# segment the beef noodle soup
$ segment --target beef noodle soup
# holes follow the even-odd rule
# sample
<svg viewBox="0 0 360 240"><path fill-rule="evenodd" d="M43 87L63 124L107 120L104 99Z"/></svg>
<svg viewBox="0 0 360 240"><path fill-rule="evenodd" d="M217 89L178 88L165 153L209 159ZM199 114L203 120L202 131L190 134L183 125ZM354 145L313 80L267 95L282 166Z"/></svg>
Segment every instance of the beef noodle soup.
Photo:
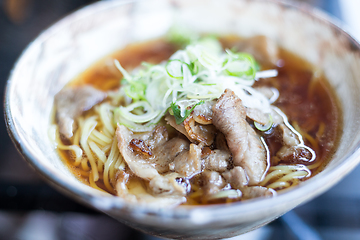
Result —
<svg viewBox="0 0 360 240"><path fill-rule="evenodd" d="M226 203L261 197L272 197L297 185L321 171L336 149L341 127L341 114L336 97L319 69L296 56L282 49L263 35L245 39L234 36L227 36L221 38L205 37L194 40L182 39L162 39L133 44L99 61L71 82L56 95L54 121L52 127L56 133L55 140L59 153L75 176L84 183L134 203L167 206Z"/></svg>

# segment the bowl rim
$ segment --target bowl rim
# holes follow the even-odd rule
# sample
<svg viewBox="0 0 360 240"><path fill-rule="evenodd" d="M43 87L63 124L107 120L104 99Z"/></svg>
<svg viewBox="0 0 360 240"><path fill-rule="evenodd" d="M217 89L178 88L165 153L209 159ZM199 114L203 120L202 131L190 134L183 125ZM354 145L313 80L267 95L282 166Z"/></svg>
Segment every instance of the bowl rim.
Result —
<svg viewBox="0 0 360 240"><path fill-rule="evenodd" d="M159 208L151 208L128 203L119 198L111 198L111 207L101 205L107 197L100 197L85 192L64 181L61 177L54 175L43 165L38 161L36 156L32 155L30 151L22 145L22 139L20 135L16 130L15 123L11 110L10 94L13 87L13 77L15 72L28 52L35 46L45 41L53 32L70 23L69 19L76 20L93 15L100 11L105 11L115 6L119 6L143 1L147 0L127 0L123 1L104 1L91 4L73 12L59 20L43 31L25 48L14 65L10 73L5 89L4 112L6 125L8 133L17 149L28 163L49 183L67 195L89 206L105 212L111 209L115 209L133 213L133 217L141 220L145 216L149 217L154 221L147 224L156 226L158 221L170 225L172 224L171 219L176 220L183 220L190 221L190 225L200 225L218 222L231 219L239 221L239 213L248 220L252 218L251 215L266 215L268 211L269 206L280 206L298 199L303 199L302 204L321 194L334 185L355 167L360 161L360 141L353 150L343 157L344 161L340 162L336 168L319 178L314 177L284 193L280 194L274 198L263 198L229 204L224 204L197 206L182 206L174 208L167 208L166 212ZM321 10L314 8L306 4L297 4L279 0L256 0L257 2L272 3L288 8L292 8L345 34L348 40L352 42L357 49L360 49L360 43L348 32L352 32L338 20L330 16ZM318 187L321 182L321 188ZM198 218L201 214L202 218Z"/></svg>

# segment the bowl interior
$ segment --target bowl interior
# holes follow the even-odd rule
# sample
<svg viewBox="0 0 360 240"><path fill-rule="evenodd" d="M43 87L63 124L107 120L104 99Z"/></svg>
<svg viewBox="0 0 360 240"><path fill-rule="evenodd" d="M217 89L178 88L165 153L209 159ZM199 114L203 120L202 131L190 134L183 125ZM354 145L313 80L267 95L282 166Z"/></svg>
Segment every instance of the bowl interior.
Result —
<svg viewBox="0 0 360 240"><path fill-rule="evenodd" d="M72 196L121 220L134 222L153 227L160 224L169 229L181 229L194 228L201 225L224 227L232 220L233 225L257 220L257 226L277 217L301 203L318 195L336 183L359 162L360 124L360 54L359 45L345 32L335 25L328 22L328 18L320 12L304 7L300 10L288 5L284 5L271 1L230 1L184 0L180 1L160 0L158 1L113 1L96 3L80 10L63 19L45 31L28 46L14 67L7 86L5 107L7 124L11 135L20 150L30 163L54 184ZM109 197L79 182L68 170L59 157L49 137L50 118L54 95L68 82L97 60L135 41L142 41L163 36L173 24L178 24L197 32L224 34L234 34L246 37L262 34L272 39L282 47L296 54L312 63L324 72L339 98L343 113L344 124L342 137L338 148L332 159L324 171L296 188L273 199L257 200L225 206L209 206L205 207L172 209L165 213L159 209L131 206L114 197ZM254 225L245 225L243 232L253 229Z"/></svg>

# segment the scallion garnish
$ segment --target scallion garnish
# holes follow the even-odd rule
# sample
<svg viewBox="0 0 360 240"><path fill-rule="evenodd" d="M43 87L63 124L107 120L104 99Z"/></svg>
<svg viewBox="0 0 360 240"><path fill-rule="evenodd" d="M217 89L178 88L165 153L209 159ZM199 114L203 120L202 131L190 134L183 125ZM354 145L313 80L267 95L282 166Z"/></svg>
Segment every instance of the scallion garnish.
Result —
<svg viewBox="0 0 360 240"><path fill-rule="evenodd" d="M271 114L267 115L269 116L268 122L264 125L261 124L255 121L254 120L254 125L256 128L257 129L260 131L264 132L270 130L273 125L273 119Z"/></svg>
<svg viewBox="0 0 360 240"><path fill-rule="evenodd" d="M120 107L115 111L115 121L127 126L134 131L144 131L152 127L164 116L167 111L171 111L175 117L177 124L181 124L196 106L206 101L218 98L223 93L226 88L232 89L239 98L241 98L245 107L264 109L265 112L270 112L270 104L268 99L260 93L251 87L257 77L273 76L278 73L276 71L258 72L258 65L252 56L246 53L234 52L229 50L223 51L220 43L215 37L195 38L178 38L180 34L172 40L177 39L180 43L188 42L192 42L182 50L179 50L173 54L167 62L155 65L142 62L142 66L134 71L130 75L115 59L115 65L123 75L122 85L125 93L132 100L130 105L126 106ZM134 111L136 104L142 105L142 112L138 108Z"/></svg>
<svg viewBox="0 0 360 240"><path fill-rule="evenodd" d="M170 60L166 63L165 67L166 71L170 77L180 80L184 79L183 78L184 72L184 68L189 68L188 64L178 59L173 59L175 60Z"/></svg>
<svg viewBox="0 0 360 240"><path fill-rule="evenodd" d="M204 103L204 101L200 101L194 105L189 109L185 109L185 111L183 115L182 116L182 112L180 108L176 103L172 102L170 106L170 107L172 111L172 115L175 117L176 123L177 124L179 125L180 124L189 116L196 106L200 105Z"/></svg>

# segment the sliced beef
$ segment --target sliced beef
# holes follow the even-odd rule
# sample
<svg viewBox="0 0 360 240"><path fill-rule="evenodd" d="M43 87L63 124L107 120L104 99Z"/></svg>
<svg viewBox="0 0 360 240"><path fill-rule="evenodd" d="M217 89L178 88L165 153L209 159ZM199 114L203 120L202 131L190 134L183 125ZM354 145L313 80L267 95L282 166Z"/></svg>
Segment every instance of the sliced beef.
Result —
<svg viewBox="0 0 360 240"><path fill-rule="evenodd" d="M254 186L252 187L245 187L242 189L241 190L244 198L250 199L254 198L263 197L271 197L275 195L276 194L275 191L269 189L265 187L259 186Z"/></svg>
<svg viewBox="0 0 360 240"><path fill-rule="evenodd" d="M226 139L223 133L219 132L218 131L215 141L215 148L220 150L224 150L229 152L229 147L228 147Z"/></svg>
<svg viewBox="0 0 360 240"><path fill-rule="evenodd" d="M129 189L128 185L130 181L130 175L125 171L120 171L118 175L117 180L115 187L118 196L122 198L126 201L135 204L143 204L147 206L154 207L169 207L176 206L186 201L183 193L183 189L179 188L172 180L170 180L169 176L165 176L165 180L162 180L161 178L155 178L152 184L154 185L153 190L155 193L151 194L140 184L134 184L136 185L135 189ZM175 193L171 195L165 194L166 193ZM159 179L158 183L157 179ZM165 190L167 191L160 191Z"/></svg>
<svg viewBox="0 0 360 240"><path fill-rule="evenodd" d="M130 174L129 174L125 171L119 171L119 173L117 177L117 180L115 185L115 189L117 193L117 195L128 201L133 203L137 202L137 200L135 196L131 194L129 194L129 191L127 187L128 181L129 183Z"/></svg>
<svg viewBox="0 0 360 240"><path fill-rule="evenodd" d="M226 182L230 184L233 189L237 189L241 190L242 194L243 197L247 199L259 197L269 197L274 195L274 191L271 190L267 188L259 186L248 186L248 178L243 168L238 166L237 166L232 169L231 170L224 173L222 175L226 180Z"/></svg>
<svg viewBox="0 0 360 240"><path fill-rule="evenodd" d="M149 187L154 195L159 195L166 196L164 195L175 196L179 196L181 197L186 195L186 190L182 185L178 184L177 179L182 177L179 174L175 173L170 173L165 175L161 176L160 175L152 179L149 183Z"/></svg>
<svg viewBox="0 0 360 240"><path fill-rule="evenodd" d="M283 146L277 153L276 155L279 159L278 163L285 163L290 164L299 163L306 164L312 158L312 154L310 153L308 149L307 149L302 146L290 146L292 147L287 146Z"/></svg>
<svg viewBox="0 0 360 240"><path fill-rule="evenodd" d="M298 136L292 131L284 124L281 124L277 127L281 130L282 134L282 141L284 145L291 146L295 146L300 144L300 142Z"/></svg>
<svg viewBox="0 0 360 240"><path fill-rule="evenodd" d="M56 109L56 117L58 122L59 128L60 133L67 138L71 138L73 135L74 124L74 120L82 114L83 112L88 110L98 103L102 101L106 98L107 94L90 86L80 86L82 87L65 88L55 95L54 102Z"/></svg>
<svg viewBox="0 0 360 240"><path fill-rule="evenodd" d="M191 115L197 123L199 123L205 125L212 124L212 106L217 102L214 100L210 100L212 101L207 101L195 107Z"/></svg>
<svg viewBox="0 0 360 240"><path fill-rule="evenodd" d="M176 124L175 117L168 114L165 118L168 124L175 128L178 131L188 138L191 142L198 143L202 143L208 146L212 144L214 140L216 133L216 129L212 126L214 125L204 125L196 123L192 116L190 116L184 120L184 122L180 124Z"/></svg>
<svg viewBox="0 0 360 240"><path fill-rule="evenodd" d="M132 132L122 125L118 125L116 132L118 143L118 147L121 154L123 158L132 172L137 176L141 178L146 180L150 180L159 175L158 171L155 168L148 160L148 158L144 157L144 154L134 151L132 147L129 143L133 140L133 136Z"/></svg>
<svg viewBox="0 0 360 240"><path fill-rule="evenodd" d="M248 118L254 121L263 125L266 125L269 121L269 116L261 111L261 110L254 108L246 108L246 114Z"/></svg>
<svg viewBox="0 0 360 240"><path fill-rule="evenodd" d="M188 151L184 151L182 152L176 157L175 158L173 162L169 164L169 166L170 170L174 171L185 177L190 178L196 174L200 173L201 171L201 147L195 144L190 144L190 148Z"/></svg>
<svg viewBox="0 0 360 240"><path fill-rule="evenodd" d="M185 119L183 123L188 136L193 140L195 140L200 143L204 143L206 146L210 146L213 142L215 137L216 131L215 127L212 125L207 125L197 124L192 116L189 116L189 117Z"/></svg>
<svg viewBox="0 0 360 240"><path fill-rule="evenodd" d="M146 155L144 156L149 156L149 157L153 155L152 151L149 145L147 145L145 141L140 139L132 139L129 144L132 149L137 152Z"/></svg>
<svg viewBox="0 0 360 240"><path fill-rule="evenodd" d="M290 129L283 123L278 126L278 128L281 133L281 140L283 145L280 149L276 154L277 160L275 163L293 163L301 161L299 162L305 163L309 161L312 157L312 155L307 148L306 148L302 145L300 143L299 137Z"/></svg>
<svg viewBox="0 0 360 240"><path fill-rule="evenodd" d="M204 171L201 175L202 182L203 188L205 195L212 195L218 193L221 189L225 187L226 183L222 177L218 172L214 171Z"/></svg>
<svg viewBox="0 0 360 240"><path fill-rule="evenodd" d="M176 124L176 121L174 116L167 114L169 115L166 115L165 119L167 123L168 124L174 128L179 132L181 133L192 142L196 141L190 137L185 129L184 123L178 124Z"/></svg>
<svg viewBox="0 0 360 240"><path fill-rule="evenodd" d="M204 162L205 169L208 170L220 172L223 172L227 170L230 164L231 157L231 153L229 151L217 149L213 150L210 150L209 147L207 153L206 153L202 155L202 159Z"/></svg>
<svg viewBox="0 0 360 240"><path fill-rule="evenodd" d="M138 134L134 134L124 126L119 125L116 132L119 148L121 153L131 170L138 176L145 179L150 180L159 173L165 173L169 171L169 164L174 160L176 156L189 149L190 142L182 138L176 137L168 141L168 134L166 128L163 126L157 126L151 133ZM153 175L147 177L138 171L145 171L144 173L150 172ZM133 142L142 142L141 146L134 146ZM152 173L155 169L156 173Z"/></svg>
<svg viewBox="0 0 360 240"><path fill-rule="evenodd" d="M130 141L129 145L133 152L139 154L141 158L147 161L147 163L151 165L160 173L164 173L169 171L169 164L173 161L175 157L183 151L189 149L189 141L182 138L176 137L168 141L168 134L165 126L157 126L153 132L141 134L133 134L132 137L135 137Z"/></svg>
<svg viewBox="0 0 360 240"><path fill-rule="evenodd" d="M248 175L250 184L256 184L260 182L266 169L266 153L262 143L256 133L246 121L246 111L240 99L235 95L233 91L226 89L213 107L213 123L216 128L224 134L231 153L232 153L234 165L243 167Z"/></svg>
<svg viewBox="0 0 360 240"><path fill-rule="evenodd" d="M246 117L246 110L241 101L234 93L232 90L226 89L217 102L213 107L213 124L218 130L224 134L228 146L232 154L233 154L234 162L240 163L243 158L244 153L247 151L248 145L247 147L248 136L246 128L247 123L245 119Z"/></svg>
<svg viewBox="0 0 360 240"><path fill-rule="evenodd" d="M176 178L179 176L174 174L161 175L158 171L156 167L161 168L168 164L169 159L169 155L162 159L163 155L156 158L157 152L157 147L161 145L165 145L171 141L167 141L167 135L163 132L167 130L161 126L156 127L152 134L146 134L142 135L138 134L134 134L124 126L118 125L116 132L119 150L124 160L129 168L136 176L148 181L149 181L149 190L154 196L161 195L161 196L173 193L172 198L176 197L180 198L186 195L185 187L177 183ZM143 142L149 144L148 149L154 149L154 154L151 156L145 155L142 151L138 152L136 147L134 150L130 143L134 138L135 135L138 140L142 140ZM124 191L124 186L119 185L119 190ZM170 151L167 153L176 155L176 153ZM169 145L174 147L174 142ZM182 149L181 144L178 149Z"/></svg>
<svg viewBox="0 0 360 240"><path fill-rule="evenodd" d="M241 189L248 185L248 178L243 168L239 166L237 166L235 167L229 171L223 173L222 175L231 186L232 188L237 189Z"/></svg>
<svg viewBox="0 0 360 240"><path fill-rule="evenodd" d="M158 125L159 126L156 126L153 132L150 133L152 134L146 134L146 135L147 136L143 138L145 139L147 145L151 147L153 149L160 145L165 144L168 140L168 133L166 128L167 127ZM136 137L136 135L133 136ZM146 136L145 135L143 135L142 136Z"/></svg>
<svg viewBox="0 0 360 240"><path fill-rule="evenodd" d="M284 121L283 117L277 112L279 111L281 110L279 110L277 111L275 107L275 110L274 107L271 111L271 113L273 121L273 125L276 126L277 126L283 123Z"/></svg>
<svg viewBox="0 0 360 240"><path fill-rule="evenodd" d="M153 164L159 173L164 173L169 171L169 165L175 158L177 156L183 152L189 150L189 145L190 145L189 141L182 138L176 137L175 137L163 144L159 145L153 150L154 154L154 158L149 158L149 162Z"/></svg>
<svg viewBox="0 0 360 240"><path fill-rule="evenodd" d="M249 184L253 185L259 183L262 179L265 173L266 168L267 164L266 152L264 146L259 137L251 127L250 125L247 125L248 137L248 151L245 152L244 157L240 165L244 168L249 178Z"/></svg>

